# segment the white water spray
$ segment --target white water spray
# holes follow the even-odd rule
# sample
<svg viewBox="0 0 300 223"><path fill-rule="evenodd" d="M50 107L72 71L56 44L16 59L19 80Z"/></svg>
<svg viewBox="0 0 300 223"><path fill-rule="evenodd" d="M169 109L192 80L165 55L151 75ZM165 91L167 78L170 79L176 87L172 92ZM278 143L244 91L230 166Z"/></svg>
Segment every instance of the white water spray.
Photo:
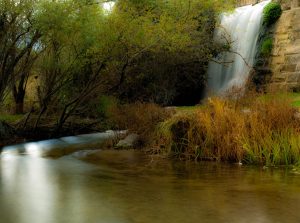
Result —
<svg viewBox="0 0 300 223"><path fill-rule="evenodd" d="M234 87L243 87L249 75L250 70L253 65L257 49L257 43L261 26L262 24L263 8L271 1L264 1L255 5L251 5L237 8L232 14L224 14L221 18L220 28L217 29L214 36L215 40L222 43L231 42L231 51L235 53L226 52L219 55L217 59L220 63L214 62L209 62L208 75L208 83L209 91L214 93L221 94L229 90Z"/></svg>

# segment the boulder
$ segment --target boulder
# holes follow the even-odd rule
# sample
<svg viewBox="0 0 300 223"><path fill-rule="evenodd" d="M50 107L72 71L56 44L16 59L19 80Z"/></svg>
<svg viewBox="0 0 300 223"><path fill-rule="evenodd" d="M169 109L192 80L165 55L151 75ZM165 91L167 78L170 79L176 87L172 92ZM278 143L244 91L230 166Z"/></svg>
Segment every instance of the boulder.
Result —
<svg viewBox="0 0 300 223"><path fill-rule="evenodd" d="M121 140L116 144L116 148L129 148L133 147L137 144L139 139L139 135L132 133L134 134L129 134L125 139Z"/></svg>

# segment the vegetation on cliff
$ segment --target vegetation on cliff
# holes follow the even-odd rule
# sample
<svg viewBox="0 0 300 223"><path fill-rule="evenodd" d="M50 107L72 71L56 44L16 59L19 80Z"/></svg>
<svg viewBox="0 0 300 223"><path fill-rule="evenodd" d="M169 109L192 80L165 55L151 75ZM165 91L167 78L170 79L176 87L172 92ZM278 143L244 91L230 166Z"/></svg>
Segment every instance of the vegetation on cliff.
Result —
<svg viewBox="0 0 300 223"><path fill-rule="evenodd" d="M264 57L266 57L270 56L273 48L273 40L272 38L268 38L264 40L261 47L260 52Z"/></svg>
<svg viewBox="0 0 300 223"><path fill-rule="evenodd" d="M270 2L264 9L263 13L264 23L268 26L272 25L273 24L278 20L282 13L281 5L279 3L275 2Z"/></svg>

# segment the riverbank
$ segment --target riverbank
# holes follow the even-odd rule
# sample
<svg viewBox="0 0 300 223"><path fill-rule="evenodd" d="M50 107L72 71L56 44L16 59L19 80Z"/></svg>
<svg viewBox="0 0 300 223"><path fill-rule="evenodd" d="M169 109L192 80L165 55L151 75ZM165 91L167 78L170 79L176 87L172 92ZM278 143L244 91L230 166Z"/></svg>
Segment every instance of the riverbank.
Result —
<svg viewBox="0 0 300 223"><path fill-rule="evenodd" d="M277 165L300 165L300 114L298 109L293 106L292 100L284 95L264 95L266 96L247 97L236 99L214 98L209 98L203 107L188 110L179 112L160 125L156 141L156 152L172 154L176 157L183 159L206 160L220 161L253 164L272 166Z"/></svg>
<svg viewBox="0 0 300 223"><path fill-rule="evenodd" d="M106 131L107 129L100 120L96 119L82 118L73 118L68 121L63 127L58 134L55 134L56 124L54 117L47 117L47 119L43 120L41 125L36 128L34 127L33 118L25 124L26 120L27 114L22 115L18 115L2 114L0 117L0 148L7 145L19 144L25 142L45 140L50 139L54 139L59 137L76 135L93 133L102 132Z"/></svg>
<svg viewBox="0 0 300 223"><path fill-rule="evenodd" d="M175 108L162 108L153 104L140 104L123 105L117 108L110 109L110 114L106 123L114 123L115 129L128 129L129 134L134 133L139 136L129 148L141 149L149 154L158 154L185 160L205 160L264 165L268 166L285 165L300 165L300 113L298 107L300 94L279 94L269 95L247 95L243 97L215 98L209 98L199 106ZM76 125L76 121L67 125L61 133L65 136L76 135L84 133L91 133L91 128L82 128L95 120L84 121L80 119ZM30 141L36 141L42 139L49 139L55 126L54 122L52 126L48 124L45 132L41 131L36 135L30 131L22 133L33 138L19 137L17 142ZM101 147L115 148L118 140ZM98 132L102 131L103 123L98 123ZM16 137L21 136L16 133Z"/></svg>

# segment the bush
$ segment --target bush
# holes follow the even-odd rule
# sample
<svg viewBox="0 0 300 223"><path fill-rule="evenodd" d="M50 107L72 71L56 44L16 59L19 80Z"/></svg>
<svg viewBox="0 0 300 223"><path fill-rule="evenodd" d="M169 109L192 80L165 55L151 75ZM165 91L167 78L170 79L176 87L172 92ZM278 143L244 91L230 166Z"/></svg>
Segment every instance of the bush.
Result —
<svg viewBox="0 0 300 223"><path fill-rule="evenodd" d="M98 103L96 109L98 114L102 115L105 118L109 117L109 112L112 107L115 107L119 104L118 99L112 96L107 96L103 95L99 98Z"/></svg>
<svg viewBox="0 0 300 223"><path fill-rule="evenodd" d="M263 11L263 17L264 23L268 26L269 26L275 23L281 15L282 11L281 7L279 3L271 2L268 4L267 4Z"/></svg>
<svg viewBox="0 0 300 223"><path fill-rule="evenodd" d="M158 124L163 121L170 117L172 110L160 107L156 104L152 103L141 103L140 102L136 103L113 106L109 108L109 115L108 119L115 128L122 130L128 130L131 132L136 133L140 136L140 141L144 144L149 144L153 140L154 134Z"/></svg>
<svg viewBox="0 0 300 223"><path fill-rule="evenodd" d="M264 40L261 47L261 54L265 57L271 56L269 55L271 54L273 47L273 40L270 38L268 38Z"/></svg>

